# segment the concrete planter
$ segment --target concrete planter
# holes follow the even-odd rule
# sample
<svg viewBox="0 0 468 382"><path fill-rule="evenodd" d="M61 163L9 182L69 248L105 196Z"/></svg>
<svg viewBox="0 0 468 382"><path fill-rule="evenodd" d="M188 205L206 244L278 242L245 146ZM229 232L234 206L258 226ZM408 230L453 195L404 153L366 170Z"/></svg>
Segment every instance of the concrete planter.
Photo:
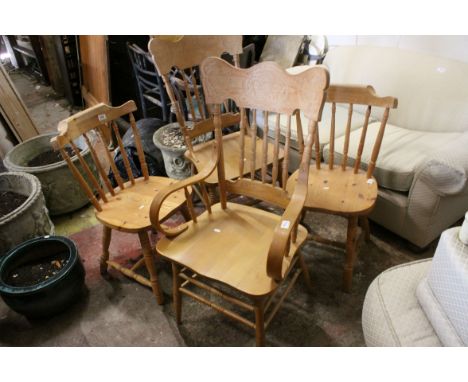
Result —
<svg viewBox="0 0 468 382"><path fill-rule="evenodd" d="M0 174L0 191L10 191L21 194L29 198L20 206L8 214L0 218L0 256L2 256L10 249L26 240L40 236L49 235L54 235L54 226L49 217L45 202L44 197L41 191L41 184L36 177L26 173L18 173L16 172Z"/></svg>
<svg viewBox="0 0 468 382"><path fill-rule="evenodd" d="M43 192L47 206L51 215L57 215L73 211L86 205L89 201L86 195L82 190L79 184L74 178L67 164L64 160L49 165L33 167L29 167L27 164L30 160L41 153L53 149L49 141L57 133L48 133L27 140L13 148L6 156L4 160L5 167L10 171L16 171L25 172L37 176L41 183ZM91 154L84 141L76 140L76 145L82 150L81 154L85 159L93 168ZM75 155L72 160L75 164L79 163L78 159Z"/></svg>
<svg viewBox="0 0 468 382"><path fill-rule="evenodd" d="M168 145L163 142L163 135L167 132L172 130L175 132L181 131L178 123L171 123L162 127L155 132L153 136L153 143L160 149L163 156L165 168L168 177L176 179L185 179L191 175L191 167L190 162L183 156L187 149L185 145L176 144L176 147ZM193 140L194 145L204 142L211 136L211 132L198 137ZM187 122L187 126L190 130L193 124L191 122Z"/></svg>

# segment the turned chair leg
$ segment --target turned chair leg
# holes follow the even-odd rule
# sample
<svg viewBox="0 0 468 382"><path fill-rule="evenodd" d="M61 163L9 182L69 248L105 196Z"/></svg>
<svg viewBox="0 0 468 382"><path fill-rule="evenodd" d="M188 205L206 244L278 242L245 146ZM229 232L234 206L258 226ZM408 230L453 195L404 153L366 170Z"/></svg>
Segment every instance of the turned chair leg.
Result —
<svg viewBox="0 0 468 382"><path fill-rule="evenodd" d="M366 242L370 242L370 230L368 218L367 216L360 216L359 219L359 224L363 230L364 234L364 237Z"/></svg>
<svg viewBox="0 0 468 382"><path fill-rule="evenodd" d="M179 272L179 268L176 263L172 263L172 268L173 290L173 301L176 320L176 323L179 325L181 322L182 296L179 289L181 284L180 281Z"/></svg>
<svg viewBox="0 0 468 382"><path fill-rule="evenodd" d="M343 276L343 290L349 293L351 290L352 278L353 272L353 268L356 256L356 248L355 244L356 240L357 225L358 219L355 215L348 218L347 238L346 245L346 253L345 266Z"/></svg>
<svg viewBox="0 0 468 382"><path fill-rule="evenodd" d="M302 254L300 253L298 254L299 258L299 263L302 270L303 276L304 276L304 280L310 292L311 291L313 290L313 285L311 281L309 271L306 263Z"/></svg>
<svg viewBox="0 0 468 382"><path fill-rule="evenodd" d="M112 233L112 229L106 226L103 226L102 247L102 254L100 258L100 271L101 275L105 275L107 274L108 266L107 262L109 259L109 249L111 238Z"/></svg>
<svg viewBox="0 0 468 382"><path fill-rule="evenodd" d="M255 313L255 319L256 341L256 346L264 346L265 344L265 333L264 310L264 301L262 300L256 300L255 303L254 309Z"/></svg>
<svg viewBox="0 0 468 382"><path fill-rule="evenodd" d="M141 230L138 234L140 241L142 247L145 264L150 276L150 281L153 293L156 296L158 304L161 305L164 303L163 295L158 282L157 274L154 262L153 253L147 232Z"/></svg>

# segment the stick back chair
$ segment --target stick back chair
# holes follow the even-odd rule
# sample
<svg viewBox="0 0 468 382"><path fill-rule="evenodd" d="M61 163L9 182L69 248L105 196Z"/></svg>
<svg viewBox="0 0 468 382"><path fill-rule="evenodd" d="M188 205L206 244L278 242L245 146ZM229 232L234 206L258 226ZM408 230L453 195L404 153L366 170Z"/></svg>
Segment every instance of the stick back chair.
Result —
<svg viewBox="0 0 468 382"><path fill-rule="evenodd" d="M53 146L60 151L71 171L95 208L96 218L103 224L102 255L100 261L101 274L107 273L107 267L110 266L138 282L151 288L159 304L163 304L163 295L159 286L154 261L152 249L147 232L152 229L149 217L149 210L152 199L157 192L171 184L173 180L163 177L149 176L141 141L133 114L136 109L135 101L129 101L118 107L111 107L102 103L80 112L60 122L58 128L59 134L52 139ZM113 229L125 232L137 233L143 250L143 258L130 268L126 268L115 262L109 260L109 246ZM139 178L134 178L115 119L126 115L129 116L131 128L133 133L143 176ZM112 158L113 154L104 142L106 134L110 136L110 130L114 133L123 159L128 181L124 181ZM161 218L165 219L180 209L186 200L185 190L174 193L161 208ZM93 161L89 164L83 157L75 142L79 139L85 140ZM80 170L71 160L65 148L70 147L78 158L80 165ZM108 166L110 166L118 186L113 188L107 172ZM135 271L144 264L149 274L149 280Z"/></svg>
<svg viewBox="0 0 468 382"><path fill-rule="evenodd" d="M307 184L314 132L317 128L329 79L327 70L323 67L312 67L299 75L289 75L274 62L265 62L248 69L237 68L219 58L211 57L202 62L201 72L205 88L205 97L211 108L215 127L215 136L210 163L197 174L177 183L158 193L151 206L150 215L153 225L166 235L157 244L156 251L172 262L173 276L173 296L177 322L181 321L181 294L187 295L242 323L255 330L257 345L263 345L265 340L265 330L302 271L309 286L310 282L304 260L298 250L307 237L307 230L298 224L307 195ZM241 130L237 138L242 149L248 136L255 137L256 131L248 124L244 108L277 115L276 128L279 132L279 114L286 114L290 119L297 109L301 109L310 121L296 189L290 194L277 184L279 161L279 141L272 147L267 145L267 133L262 140L259 155L261 159L261 180L255 179L256 166L253 160L257 146L253 144L245 149L251 153L239 152L237 159L237 179L231 180L226 177L226 162L225 141L222 135L222 121L221 106L228 99L234 101L241 109ZM192 220L177 227L169 229L160 223L160 210L163 202L175 192L203 181L216 170L219 181L220 202L212 205L205 196L206 211L196 217L192 209ZM248 196L271 204L285 210L282 216L246 205L226 201L228 193ZM209 300L196 292L197 288L211 292L227 302L256 315L253 321L234 311ZM239 296L221 291L212 284L213 280L234 289ZM273 162L273 177L267 177L266 168L269 161ZM283 294L277 295L278 288L284 281L287 285Z"/></svg>
<svg viewBox="0 0 468 382"><path fill-rule="evenodd" d="M186 36L176 41L172 40L153 38L149 43L149 48L158 71L164 82L188 149L185 155L193 164L198 173L210 162L213 140L195 145L191 142L196 138L215 130L214 129L213 117L209 115L209 109L206 103L199 75L199 66L204 59L213 56L219 57L224 53L228 53L234 56L234 65L239 68L239 54L243 53L242 44L242 36ZM233 179L239 176L237 160L239 153L246 148L239 146L239 131L224 135L225 175L226 179ZM233 109L233 103L225 101L223 105L224 111L221 116L222 125L223 129L240 123L240 113ZM217 173L215 171L204 181L209 184L217 184ZM259 153L262 147L262 140L255 135L253 139L257 146ZM256 156L255 161L256 170L260 169L262 165L262 158ZM247 148L251 145L249 135L244 142ZM172 68L177 68L176 75L171 72ZM284 152L280 150L279 155L281 160ZM183 112L186 106L189 112ZM243 175L248 173L247 168Z"/></svg>
<svg viewBox="0 0 468 382"><path fill-rule="evenodd" d="M358 223L362 226L366 240L370 240L369 226L367 217L373 208L377 198L378 186L373 174L386 127L390 109L397 107L397 99L393 97L378 97L371 86L331 85L328 90L326 102L332 103L332 111L328 163L324 164L316 161L315 168L311 168L309 176L309 190L304 209L339 215L346 217L348 221L346 244L333 241L311 234L310 238L325 244L337 246L345 249L346 254L343 278L343 289L348 292L351 290L353 269L356 258L358 240L356 235ZM335 126L336 104L344 104L348 106L348 115L344 138L338 138L344 142L341 154L335 153ZM351 134L358 135L359 131L351 133L351 123L355 106L365 109L365 117L359 140L354 140L355 144L350 146ZM371 113L374 108L383 109L381 121L369 124ZM290 176L286 189L291 193L294 188L299 175L297 171ZM378 129L372 146L370 140L365 138L369 129ZM319 130L316 130L315 144L316 158L320 158L319 149ZM368 154L368 162L362 170L362 163L363 152ZM357 151L355 155L350 155L350 147L356 146Z"/></svg>

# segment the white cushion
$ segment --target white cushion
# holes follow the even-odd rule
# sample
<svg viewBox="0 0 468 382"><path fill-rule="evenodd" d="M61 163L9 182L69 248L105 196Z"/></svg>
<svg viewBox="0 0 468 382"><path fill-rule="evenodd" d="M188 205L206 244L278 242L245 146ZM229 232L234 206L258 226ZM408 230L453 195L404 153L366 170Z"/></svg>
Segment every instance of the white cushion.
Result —
<svg viewBox="0 0 468 382"><path fill-rule="evenodd" d="M463 343L444 310L435 296L428 283L426 277L424 277L417 287L416 294L419 302L437 335L444 346L463 346Z"/></svg>
<svg viewBox="0 0 468 382"><path fill-rule="evenodd" d="M468 344L468 245L464 245L458 238L459 227L446 230L442 234L434 256L431 269L427 277L430 288L462 342L466 347Z"/></svg>
<svg viewBox="0 0 468 382"><path fill-rule="evenodd" d="M362 323L365 341L368 346L442 346L425 314L418 302L416 295L416 289L419 283L426 275L431 264L430 258L418 261L412 262L393 267L380 274L371 284L366 294L363 307Z"/></svg>
<svg viewBox="0 0 468 382"><path fill-rule="evenodd" d="M463 132L443 133L408 130L391 124L387 124L382 144L374 172L374 175L380 186L397 191L409 192L415 173L419 167L429 161L433 153L444 148L450 149L451 145L468 134ZM370 160L375 140L380 126L380 122L374 122L369 124L364 148L361 161L361 167L366 169ZM354 130L351 134L348 155L350 165L354 164L354 158L356 157L362 128ZM342 157L344 141L344 135L335 141L335 163L340 163ZM325 160L328 161L330 147L326 146L323 153Z"/></svg>

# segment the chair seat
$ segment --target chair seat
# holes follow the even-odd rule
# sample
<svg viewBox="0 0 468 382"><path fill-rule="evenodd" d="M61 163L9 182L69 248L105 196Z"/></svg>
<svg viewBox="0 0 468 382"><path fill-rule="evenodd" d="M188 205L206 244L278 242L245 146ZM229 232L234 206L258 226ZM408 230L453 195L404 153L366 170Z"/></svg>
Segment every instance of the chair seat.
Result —
<svg viewBox="0 0 468 382"><path fill-rule="evenodd" d="M197 217L197 223L190 222L187 230L178 236L173 238L165 237L158 241L156 251L164 257L181 265L189 268L198 274L224 283L251 296L261 296L269 294L277 288L277 283L267 275L266 270L267 256L274 233L274 229L280 221L280 216L252 207L228 202L226 210L222 210L220 204L213 205L211 214L205 212ZM289 256L285 258L284 266L288 266L294 254L307 237L307 230L299 225L297 240L290 248Z"/></svg>
<svg viewBox="0 0 468 382"><path fill-rule="evenodd" d="M337 167L332 170L329 169L327 165L322 164L321 169L310 168L308 182L309 188L305 207L319 211L334 212L340 214L367 214L373 207L377 198L378 188L377 183L373 177L371 182L367 180L366 173L360 171L355 175L352 168L348 168L344 171ZM292 174L288 180L286 189L288 193L292 193L296 184L297 180L298 171Z"/></svg>
<svg viewBox="0 0 468 382"><path fill-rule="evenodd" d="M223 136L223 151L225 167L225 175L226 179L234 179L239 177L239 161L241 148L240 141L240 132L236 132ZM197 170L200 171L208 164L212 156L214 140L194 146L194 159L187 150L186 157L193 162ZM244 149L244 175L250 173L250 159L252 158L251 145L251 138L245 134ZM262 167L263 144L261 139L257 136L256 147L256 156L255 169L258 170ZM218 183L218 176L216 170L204 181L212 185ZM268 155L267 163L273 163L273 143L268 143ZM281 161L284 156L284 150L280 149L278 157Z"/></svg>
<svg viewBox="0 0 468 382"><path fill-rule="evenodd" d="M146 182L143 178L136 179L135 185L131 186L130 183L126 183L126 188L118 192L115 196L107 195L108 203L101 202L102 211L96 211L96 218L102 223L114 229L129 232L137 232L151 227L151 223L149 217L149 210L153 199L157 192L175 182L175 180L169 178L150 176ZM182 189L170 195L161 208L160 216L161 220L167 217L184 203L186 199Z"/></svg>

